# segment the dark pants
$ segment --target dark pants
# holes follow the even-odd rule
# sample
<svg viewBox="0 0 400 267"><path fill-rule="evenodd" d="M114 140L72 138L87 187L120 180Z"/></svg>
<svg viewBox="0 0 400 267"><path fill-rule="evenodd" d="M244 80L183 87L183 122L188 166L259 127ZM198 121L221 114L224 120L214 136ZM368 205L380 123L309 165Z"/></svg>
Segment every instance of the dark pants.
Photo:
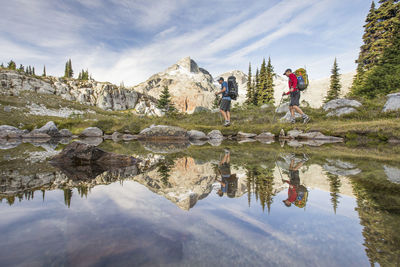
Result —
<svg viewBox="0 0 400 267"><path fill-rule="evenodd" d="M226 99L222 99L221 102L220 106L220 110L222 110L226 112L226 111L230 111L230 109L231 101Z"/></svg>

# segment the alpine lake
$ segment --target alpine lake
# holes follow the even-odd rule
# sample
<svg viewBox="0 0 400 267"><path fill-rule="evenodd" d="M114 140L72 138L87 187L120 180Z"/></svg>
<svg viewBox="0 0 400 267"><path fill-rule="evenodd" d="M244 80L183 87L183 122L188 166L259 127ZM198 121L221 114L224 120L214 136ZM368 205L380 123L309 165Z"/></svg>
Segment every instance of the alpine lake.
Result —
<svg viewBox="0 0 400 267"><path fill-rule="evenodd" d="M124 168L110 168L106 166L80 166L65 168L51 164L50 159L64 148L70 140L41 143L25 143L10 140L0 144L0 266L371 266L400 266L400 146L381 144L362 146L347 144L331 144L319 146L295 145L277 142L247 142L225 141L221 143L173 143L121 142L88 140L105 151L132 156L140 160L137 164Z"/></svg>

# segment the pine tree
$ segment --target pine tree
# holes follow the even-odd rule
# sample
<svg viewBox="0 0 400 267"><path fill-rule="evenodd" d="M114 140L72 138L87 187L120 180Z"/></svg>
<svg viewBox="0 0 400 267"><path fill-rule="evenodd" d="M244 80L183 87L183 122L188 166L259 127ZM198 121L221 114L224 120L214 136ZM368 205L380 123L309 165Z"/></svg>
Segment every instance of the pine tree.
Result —
<svg viewBox="0 0 400 267"><path fill-rule="evenodd" d="M67 78L69 77L69 67L68 60L65 65L65 68L64 77Z"/></svg>
<svg viewBox="0 0 400 267"><path fill-rule="evenodd" d="M24 72L24 67L21 63L18 70L21 72Z"/></svg>
<svg viewBox="0 0 400 267"><path fill-rule="evenodd" d="M28 74L31 75L32 75L32 68L29 64L28 70Z"/></svg>
<svg viewBox="0 0 400 267"><path fill-rule="evenodd" d="M36 68L32 67L32 75L35 75L35 69Z"/></svg>
<svg viewBox="0 0 400 267"><path fill-rule="evenodd" d="M9 62L7 68L11 70L16 70L16 64L13 60L9 60L11 61Z"/></svg>
<svg viewBox="0 0 400 267"><path fill-rule="evenodd" d="M42 76L45 77L46 77L46 68L44 64L43 72Z"/></svg>
<svg viewBox="0 0 400 267"><path fill-rule="evenodd" d="M71 189L63 189L64 193L64 199L65 205L69 206L67 207L69 208L71 203L72 193L73 193Z"/></svg>
<svg viewBox="0 0 400 267"><path fill-rule="evenodd" d="M4 63L1 63L0 68L4 68Z"/></svg>
<svg viewBox="0 0 400 267"><path fill-rule="evenodd" d="M247 84L246 102L246 104L250 104L252 103L253 93L252 75L251 68L251 63L249 63L248 79Z"/></svg>
<svg viewBox="0 0 400 267"><path fill-rule="evenodd" d="M267 81L266 70L266 66L265 57L261 65L259 76L259 84L257 89L258 93L257 98L257 104L258 106L263 104L264 102L266 91Z"/></svg>
<svg viewBox="0 0 400 267"><path fill-rule="evenodd" d="M68 67L69 72L69 76L67 77L72 78L73 78L73 72L71 59L70 58L68 62L69 68Z"/></svg>
<svg viewBox="0 0 400 267"><path fill-rule="evenodd" d="M255 83L253 87L253 105L257 105L258 103L259 88L258 90L260 83L260 76L258 68L257 67L255 79Z"/></svg>
<svg viewBox="0 0 400 267"><path fill-rule="evenodd" d="M157 107L163 111L163 112L168 113L174 112L176 110L172 102L170 93L169 92L168 86L164 86L164 88L162 92L161 93L160 98L158 101Z"/></svg>
<svg viewBox="0 0 400 267"><path fill-rule="evenodd" d="M341 87L340 80L339 67L338 69L337 59L335 58L333 66L331 72L332 74L330 78L330 87L324 101L326 103L332 100L339 98Z"/></svg>
<svg viewBox="0 0 400 267"><path fill-rule="evenodd" d="M266 71L266 79L265 98L264 97L265 103L275 104L274 103L274 87L273 80L276 75L273 68L270 57L269 57L267 66Z"/></svg>
<svg viewBox="0 0 400 267"><path fill-rule="evenodd" d="M379 95L385 95L399 90L400 78L400 26L394 36L391 45L387 46L383 53L382 57L376 66L372 69L364 74L364 78L362 84L352 93L359 95L369 98L373 98Z"/></svg>

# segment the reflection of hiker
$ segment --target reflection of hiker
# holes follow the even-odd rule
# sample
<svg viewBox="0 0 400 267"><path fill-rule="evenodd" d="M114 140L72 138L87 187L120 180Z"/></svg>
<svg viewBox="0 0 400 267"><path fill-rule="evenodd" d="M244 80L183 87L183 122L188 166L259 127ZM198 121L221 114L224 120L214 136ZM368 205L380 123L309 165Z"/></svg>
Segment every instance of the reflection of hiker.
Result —
<svg viewBox="0 0 400 267"><path fill-rule="evenodd" d="M237 188L237 179L236 174L231 174L230 165L230 152L229 150L225 150L225 154L223 158L220 162L218 168L219 171L221 176L221 181L219 181L222 187L218 190L217 194L221 197L226 193L228 197L232 198L235 197L236 192Z"/></svg>
<svg viewBox="0 0 400 267"><path fill-rule="evenodd" d="M289 208L293 202L294 203L298 200L298 197L304 198L304 193L299 191L300 187L305 187L301 185L300 184L299 170L303 165L303 161L298 162L300 163L295 164L294 159L294 157L291 161L289 168L289 173L290 181L281 179L284 183L288 183L289 185L288 194L288 198L282 202Z"/></svg>
<svg viewBox="0 0 400 267"><path fill-rule="evenodd" d="M221 76L218 81L221 86L221 91L214 93L217 94L215 95L222 94L222 99L220 105L220 111L225 120L224 126L229 126L230 124L230 114L231 98L229 95L228 87L228 83L224 81L224 80Z"/></svg>
<svg viewBox="0 0 400 267"><path fill-rule="evenodd" d="M303 121L303 123L307 123L310 119L300 108L299 106L300 96L300 91L297 87L297 78L295 74L294 73L293 74L291 69L287 69L283 75L286 75L289 79L289 92L285 93L284 91L283 96L291 94L290 95L290 101L289 108L291 115L290 121L291 123L295 123L295 111L302 115Z"/></svg>

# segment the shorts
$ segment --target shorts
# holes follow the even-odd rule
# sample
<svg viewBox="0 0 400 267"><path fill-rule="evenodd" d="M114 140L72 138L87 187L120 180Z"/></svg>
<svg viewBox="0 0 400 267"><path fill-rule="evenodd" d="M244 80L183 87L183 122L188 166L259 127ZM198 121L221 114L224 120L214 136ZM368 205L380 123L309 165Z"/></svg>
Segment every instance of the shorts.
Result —
<svg viewBox="0 0 400 267"><path fill-rule="evenodd" d="M290 93L290 97L291 97L289 106L299 106L300 104L299 105L300 97L300 91L296 90L298 91L295 91Z"/></svg>
<svg viewBox="0 0 400 267"><path fill-rule="evenodd" d="M220 106L220 110L226 111L230 111L231 101L232 100L222 99L221 102Z"/></svg>

